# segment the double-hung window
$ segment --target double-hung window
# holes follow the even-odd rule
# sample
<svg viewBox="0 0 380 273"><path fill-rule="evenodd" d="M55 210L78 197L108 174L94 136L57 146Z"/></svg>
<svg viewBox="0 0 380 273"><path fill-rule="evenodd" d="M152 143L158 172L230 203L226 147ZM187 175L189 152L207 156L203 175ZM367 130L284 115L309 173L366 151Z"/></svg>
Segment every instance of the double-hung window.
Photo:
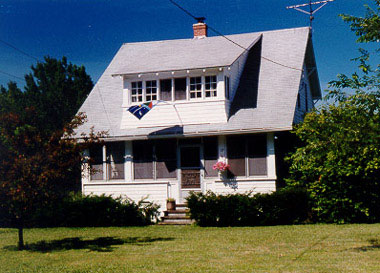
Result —
<svg viewBox="0 0 380 273"><path fill-rule="evenodd" d="M216 76L206 76L205 79L205 97L216 97L217 95L217 80Z"/></svg>
<svg viewBox="0 0 380 273"><path fill-rule="evenodd" d="M143 94L142 81L137 81L139 82L132 82L131 85L131 101L134 102L142 102L143 100Z"/></svg>
<svg viewBox="0 0 380 273"><path fill-rule="evenodd" d="M153 81L146 81L146 101L152 101L157 100L157 81L155 80L151 80Z"/></svg>
<svg viewBox="0 0 380 273"><path fill-rule="evenodd" d="M190 90L189 88L190 95L190 99L197 98L201 98L202 96L202 78L200 77L191 77L190 80Z"/></svg>

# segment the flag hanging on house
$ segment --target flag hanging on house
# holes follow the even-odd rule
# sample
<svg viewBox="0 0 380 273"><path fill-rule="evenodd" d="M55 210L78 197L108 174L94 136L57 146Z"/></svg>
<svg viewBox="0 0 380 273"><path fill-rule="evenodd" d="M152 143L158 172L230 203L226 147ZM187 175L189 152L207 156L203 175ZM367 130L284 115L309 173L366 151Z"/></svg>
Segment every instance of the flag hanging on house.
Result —
<svg viewBox="0 0 380 273"><path fill-rule="evenodd" d="M153 108L153 103L151 102L147 103L146 103L129 107L128 110L131 113L139 119L140 119L146 114Z"/></svg>

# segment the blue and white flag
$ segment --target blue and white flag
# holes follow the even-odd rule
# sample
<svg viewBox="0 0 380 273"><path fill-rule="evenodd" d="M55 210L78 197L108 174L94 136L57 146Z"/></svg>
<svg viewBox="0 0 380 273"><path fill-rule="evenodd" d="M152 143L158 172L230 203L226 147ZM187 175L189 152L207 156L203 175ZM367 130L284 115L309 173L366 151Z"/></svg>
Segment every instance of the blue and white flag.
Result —
<svg viewBox="0 0 380 273"><path fill-rule="evenodd" d="M151 102L147 103L146 103L129 107L128 110L131 113L139 119L140 119L146 114L153 108L153 103Z"/></svg>

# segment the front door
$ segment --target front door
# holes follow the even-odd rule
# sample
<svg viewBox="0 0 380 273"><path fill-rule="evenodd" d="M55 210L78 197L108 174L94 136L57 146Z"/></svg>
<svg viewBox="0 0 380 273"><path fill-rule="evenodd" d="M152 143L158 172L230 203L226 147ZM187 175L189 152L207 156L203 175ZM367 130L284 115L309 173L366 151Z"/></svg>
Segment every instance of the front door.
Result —
<svg viewBox="0 0 380 273"><path fill-rule="evenodd" d="M201 175L200 171L201 169L201 158L200 154L201 152L200 146L184 146L186 147L181 147L180 152L180 159L181 179L180 202L184 202L190 191L201 191Z"/></svg>

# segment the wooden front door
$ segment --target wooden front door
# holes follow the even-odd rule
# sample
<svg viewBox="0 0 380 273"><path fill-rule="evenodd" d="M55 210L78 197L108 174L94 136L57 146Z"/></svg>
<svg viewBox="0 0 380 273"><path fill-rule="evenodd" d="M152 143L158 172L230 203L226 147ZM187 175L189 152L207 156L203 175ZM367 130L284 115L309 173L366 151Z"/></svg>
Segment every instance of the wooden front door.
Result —
<svg viewBox="0 0 380 273"><path fill-rule="evenodd" d="M186 147L181 147L180 154L181 181L181 199L185 198L190 190L201 190L201 175L200 173L201 167L200 146L184 146Z"/></svg>

